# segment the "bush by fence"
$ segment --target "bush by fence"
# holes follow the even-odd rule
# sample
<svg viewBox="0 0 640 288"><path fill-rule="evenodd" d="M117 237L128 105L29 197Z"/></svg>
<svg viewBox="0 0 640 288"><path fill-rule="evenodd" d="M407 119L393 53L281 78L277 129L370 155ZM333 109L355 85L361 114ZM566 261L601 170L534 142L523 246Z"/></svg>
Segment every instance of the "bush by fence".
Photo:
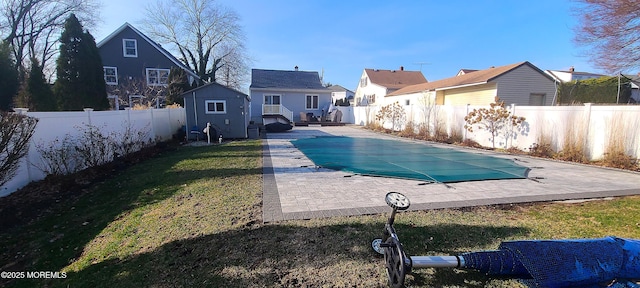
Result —
<svg viewBox="0 0 640 288"><path fill-rule="evenodd" d="M496 148L508 149L513 147L528 152L533 148L535 153L563 152L566 157L583 159L586 161L603 160L605 156L622 150L630 157L635 159L640 158L640 105L619 105L607 106L593 105L588 103L580 106L511 106L507 107L512 114L526 119L518 131L509 131L510 138L496 139ZM492 147L492 135L485 130L470 132L464 128L465 122L464 118L474 109L487 108L479 106L437 106L437 119L431 119L431 123L424 123L424 113L418 105L405 105L406 121L417 127L431 127L438 126L438 130L444 131L449 135L462 135L463 140L469 140L474 141L485 147ZM339 107L346 115L345 119L352 119L353 123L364 126L376 122L375 116L379 109L378 105L365 107ZM422 129L433 133L434 129ZM396 128L401 131L404 127ZM353 113L347 116L346 112Z"/></svg>
<svg viewBox="0 0 640 288"><path fill-rule="evenodd" d="M112 160L116 157L126 155L154 142L168 140L185 125L185 115L184 108L173 108L169 109L124 110L116 111L94 111L88 108L83 112L20 112L39 120L31 139L27 155L19 164L16 175L1 188L0 197L11 193L31 182L43 179L49 174L65 174L74 172L90 166L99 165Z"/></svg>

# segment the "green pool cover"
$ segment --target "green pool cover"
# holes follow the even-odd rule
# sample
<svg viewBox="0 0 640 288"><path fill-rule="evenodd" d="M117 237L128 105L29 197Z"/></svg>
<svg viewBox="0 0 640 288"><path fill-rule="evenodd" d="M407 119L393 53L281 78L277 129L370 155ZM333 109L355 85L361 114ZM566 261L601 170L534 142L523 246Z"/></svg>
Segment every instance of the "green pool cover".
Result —
<svg viewBox="0 0 640 288"><path fill-rule="evenodd" d="M329 136L294 140L290 142L300 150L318 166L335 170L339 170L358 174L424 180L430 182L449 183L453 182L487 180L510 179L522 179L527 178L529 168L518 165L510 160L472 153L463 152L452 149L440 148L409 142L367 138L360 138L337 136Z"/></svg>

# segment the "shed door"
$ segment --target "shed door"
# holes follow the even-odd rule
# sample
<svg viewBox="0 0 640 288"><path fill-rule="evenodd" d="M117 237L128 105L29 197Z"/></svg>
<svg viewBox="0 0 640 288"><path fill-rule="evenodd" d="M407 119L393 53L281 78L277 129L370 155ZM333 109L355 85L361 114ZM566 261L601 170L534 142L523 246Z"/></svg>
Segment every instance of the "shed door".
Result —
<svg viewBox="0 0 640 288"><path fill-rule="evenodd" d="M532 106L544 106L545 102L545 94L539 94L531 93L529 97L529 105Z"/></svg>

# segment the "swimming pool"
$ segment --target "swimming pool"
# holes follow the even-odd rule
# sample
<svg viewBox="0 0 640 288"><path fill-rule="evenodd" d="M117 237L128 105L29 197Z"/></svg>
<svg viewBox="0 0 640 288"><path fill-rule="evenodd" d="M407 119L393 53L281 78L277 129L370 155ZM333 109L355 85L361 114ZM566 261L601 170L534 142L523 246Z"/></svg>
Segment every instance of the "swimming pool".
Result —
<svg viewBox="0 0 640 288"><path fill-rule="evenodd" d="M454 182L507 179L526 179L530 169L517 164L511 160L475 153L470 153L448 148L440 148L423 144L392 140L338 136L322 136L318 137L292 140L292 144L301 151L318 166L363 175L380 176L421 180L429 182L448 183Z"/></svg>

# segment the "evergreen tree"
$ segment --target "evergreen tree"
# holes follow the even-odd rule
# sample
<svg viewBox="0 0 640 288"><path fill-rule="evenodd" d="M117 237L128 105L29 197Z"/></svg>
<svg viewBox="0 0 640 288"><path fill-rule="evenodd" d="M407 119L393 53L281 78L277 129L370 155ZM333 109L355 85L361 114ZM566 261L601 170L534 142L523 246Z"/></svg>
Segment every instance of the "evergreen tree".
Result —
<svg viewBox="0 0 640 288"><path fill-rule="evenodd" d="M19 76L17 71L15 68L15 63L11 56L11 51L8 43L2 42L0 45L0 110L7 111L11 108L12 101L19 88Z"/></svg>
<svg viewBox="0 0 640 288"><path fill-rule="evenodd" d="M23 107L28 108L32 111L53 111L57 110L56 102L50 85L46 80L42 68L39 64L38 60L32 57L30 72L27 78L23 84L18 95L14 101L16 107Z"/></svg>
<svg viewBox="0 0 640 288"><path fill-rule="evenodd" d="M168 82L169 82L168 86L167 101L167 105L175 104L179 104L184 107L184 100L182 96L183 92L190 90L191 86L189 85L187 76L184 70L176 67L172 67L170 71Z"/></svg>
<svg viewBox="0 0 640 288"><path fill-rule="evenodd" d="M83 32L83 28L79 21L73 13L66 20L63 32L60 39L60 54L57 60L57 79L54 86L54 94L57 100L57 104L60 110L81 110L88 107L98 110L108 109L109 107L106 90L106 85L104 79L102 62L93 36L88 32Z"/></svg>

